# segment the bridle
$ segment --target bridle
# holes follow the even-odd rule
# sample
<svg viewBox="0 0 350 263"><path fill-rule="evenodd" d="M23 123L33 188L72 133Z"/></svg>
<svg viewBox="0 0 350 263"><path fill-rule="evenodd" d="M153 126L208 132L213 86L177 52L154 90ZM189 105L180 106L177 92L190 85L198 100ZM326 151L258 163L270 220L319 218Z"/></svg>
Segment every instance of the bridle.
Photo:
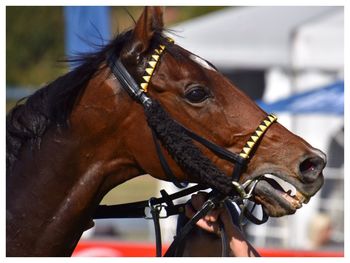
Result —
<svg viewBox="0 0 350 263"><path fill-rule="evenodd" d="M244 167L246 167L257 145L261 140L263 135L268 129L278 118L272 114L268 114L261 122L245 144L240 153L234 153L202 137L176 121L172 120L184 134L201 144L207 148L220 158L228 161L234 164L234 168L232 174L232 190L229 196L222 193L214 189L209 196L208 200L189 222L187 223L166 252L164 256L174 256L178 253L177 248L199 219L206 215L209 211L228 199L238 204L241 209L241 215L244 216L255 224L261 224L267 221L268 217L263 209L263 219L258 219L247 209L244 201L252 197L254 189L259 179L249 180L242 184L239 183L240 176ZM198 185L193 187L185 189L172 195L168 195L164 190L161 191L162 197L134 203L112 206L100 206L95 213L94 218L145 217L145 207L149 208L150 216L154 221L156 236L157 256L161 256L161 240L160 235L159 220L163 207L167 212L166 216L177 214L184 211L184 205L174 205L173 200L178 198L209 187ZM124 90L135 100L141 104L146 112L150 108L159 102L148 96L148 92L153 74L160 60L161 56L166 49L166 45L160 44L151 55L142 78L142 82L138 85L135 80L130 74L116 54L112 54L108 57L107 62L112 72L119 81ZM163 154L158 141L158 137L155 128L151 127L153 138L161 165L170 182L171 180L177 187L182 188L187 185L179 182L171 170ZM170 45L174 42L171 38L166 38ZM222 254L227 255L227 247L223 246L225 252ZM223 241L226 236L222 236Z"/></svg>

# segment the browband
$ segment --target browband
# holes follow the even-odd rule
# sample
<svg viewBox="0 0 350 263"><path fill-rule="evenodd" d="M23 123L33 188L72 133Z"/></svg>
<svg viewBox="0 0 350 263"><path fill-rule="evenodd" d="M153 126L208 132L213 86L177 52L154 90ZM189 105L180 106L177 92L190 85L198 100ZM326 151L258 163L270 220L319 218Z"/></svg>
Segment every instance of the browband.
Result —
<svg viewBox="0 0 350 263"><path fill-rule="evenodd" d="M147 62L147 66L145 70L144 74L142 78L145 81L140 84L140 88L146 93L147 92L149 83L153 75L153 73L159 60L162 53L165 49L165 46L163 45L159 45L159 48L154 50L154 52L151 56L150 60Z"/></svg>

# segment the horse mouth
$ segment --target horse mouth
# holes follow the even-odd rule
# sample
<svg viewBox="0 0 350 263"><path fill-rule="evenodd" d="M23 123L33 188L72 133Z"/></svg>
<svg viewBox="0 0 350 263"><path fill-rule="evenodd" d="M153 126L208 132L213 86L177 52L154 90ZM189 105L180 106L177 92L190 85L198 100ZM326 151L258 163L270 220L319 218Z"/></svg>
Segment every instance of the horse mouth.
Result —
<svg viewBox="0 0 350 263"><path fill-rule="evenodd" d="M283 216L289 214L294 214L296 210L302 207L302 205L308 203L312 194L311 195L307 195L298 190L296 186L291 183L284 180L274 175L270 174L265 174L259 178L259 182L255 185L254 194L255 201L263 206L265 210L270 216L274 217L278 217Z"/></svg>

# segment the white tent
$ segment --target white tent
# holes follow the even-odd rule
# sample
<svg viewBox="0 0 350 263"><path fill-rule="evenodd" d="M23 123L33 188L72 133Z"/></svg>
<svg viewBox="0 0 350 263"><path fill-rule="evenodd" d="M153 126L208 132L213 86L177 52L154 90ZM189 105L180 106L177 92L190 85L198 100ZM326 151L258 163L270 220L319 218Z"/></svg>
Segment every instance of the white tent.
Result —
<svg viewBox="0 0 350 263"><path fill-rule="evenodd" d="M293 55L292 64L293 68L300 69L310 69L315 68L325 70L342 70L344 66L344 12L343 8L340 8L327 13L299 27L295 33L292 42L292 49Z"/></svg>
<svg viewBox="0 0 350 263"><path fill-rule="evenodd" d="M290 47L291 39L295 30L300 28L300 26L323 16L333 11L342 10L341 7L318 6L312 7L308 6L292 7L274 7L266 6L264 7L243 7L229 8L179 24L174 27L178 35L175 39L177 43L186 48L210 61L220 68L263 68L277 66L286 67L290 65Z"/></svg>

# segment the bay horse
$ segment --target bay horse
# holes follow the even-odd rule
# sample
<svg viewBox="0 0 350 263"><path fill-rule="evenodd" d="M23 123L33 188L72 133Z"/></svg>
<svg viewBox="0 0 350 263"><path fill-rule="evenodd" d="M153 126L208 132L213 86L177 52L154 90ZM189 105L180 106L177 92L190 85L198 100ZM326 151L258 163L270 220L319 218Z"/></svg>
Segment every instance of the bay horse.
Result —
<svg viewBox="0 0 350 263"><path fill-rule="evenodd" d="M158 7L146 7L132 30L124 32L98 51L80 58L81 65L42 88L12 109L6 119L7 160L6 185L6 244L7 256L70 256L83 232L91 225L94 212L104 195L113 188L130 179L147 173L160 180L169 180L159 161L150 125L154 124L166 134L171 133L160 147L178 182L195 182L205 184L227 195L232 186L230 174L234 165L199 143L188 140L192 145L189 150L176 142L186 135L177 133L162 123L162 116L156 114L150 119L145 117L145 107L126 92L120 80L112 71L108 61L111 57L121 62L135 81L141 85L141 94L146 94L174 120L195 133L219 146L227 152L234 153L245 147L255 129L268 115L220 73L210 63L175 44L165 36L162 9ZM275 121L260 139L251 154L248 165L240 171L239 184L255 178L261 178L254 190L253 200L262 205L268 214L275 217L292 214L305 203L319 190L323 183L322 171L326 162L325 155ZM284 189L271 177L260 177L266 174L273 174L295 188L296 194ZM166 144L173 144L179 154L175 154ZM156 137L161 137L161 131L156 131Z"/></svg>

